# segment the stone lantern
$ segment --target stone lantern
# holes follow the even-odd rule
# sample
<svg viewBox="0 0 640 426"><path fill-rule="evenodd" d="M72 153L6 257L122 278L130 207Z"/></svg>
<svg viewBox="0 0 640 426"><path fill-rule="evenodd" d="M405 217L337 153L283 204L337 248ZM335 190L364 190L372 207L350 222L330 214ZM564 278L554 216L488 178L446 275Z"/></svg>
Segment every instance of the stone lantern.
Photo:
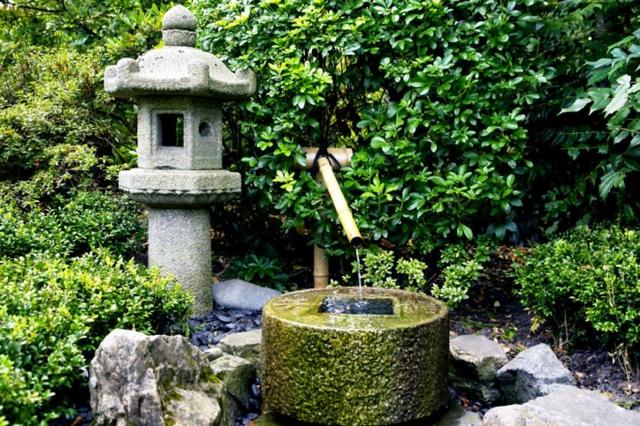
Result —
<svg viewBox="0 0 640 426"><path fill-rule="evenodd" d="M159 267L164 274L173 274L183 287L195 297L194 314L201 315L213 309L209 205L215 202L228 200L239 194L242 180L238 173L222 170L222 102L246 98L255 92L256 80L253 72L244 70L233 73L216 56L195 48L197 22L193 14L182 6L175 6L166 13L163 19L163 33L164 47L147 52L137 59L125 58L118 61L117 65L106 67L104 82L106 91L117 97L134 97L138 105L138 168L121 172L119 179L119 187L133 198L147 205L149 220L149 265Z"/></svg>

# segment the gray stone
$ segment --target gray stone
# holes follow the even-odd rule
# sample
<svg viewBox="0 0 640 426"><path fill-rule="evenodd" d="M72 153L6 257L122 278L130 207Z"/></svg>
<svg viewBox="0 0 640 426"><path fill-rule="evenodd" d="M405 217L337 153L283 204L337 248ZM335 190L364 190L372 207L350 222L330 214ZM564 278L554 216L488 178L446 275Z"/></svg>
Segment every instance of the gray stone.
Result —
<svg viewBox="0 0 640 426"><path fill-rule="evenodd" d="M204 353L208 360L212 361L224 355L224 353L220 348L216 347L212 347L205 350Z"/></svg>
<svg viewBox="0 0 640 426"><path fill-rule="evenodd" d="M271 299L281 294L279 291L272 289L256 285L239 279L232 279L226 281L220 282L213 285L213 296L217 305L233 309L257 310L261 310L265 303Z"/></svg>
<svg viewBox="0 0 640 426"><path fill-rule="evenodd" d="M185 46L194 47L196 42L196 35L195 31L197 27L197 21L194 15L186 8L179 4L168 11L163 18L163 39L165 46Z"/></svg>
<svg viewBox="0 0 640 426"><path fill-rule="evenodd" d="M137 168L121 172L119 176L119 187L132 198L147 205L155 207L173 208L185 206L207 206L218 201L227 201L239 196L241 189L241 174L222 170L153 170Z"/></svg>
<svg viewBox="0 0 640 426"><path fill-rule="evenodd" d="M102 341L91 363L89 386L91 403L96 425L157 425L212 426L229 424L229 420L219 407L223 401L221 381L216 378L206 357L182 336L148 336L131 330L114 330Z"/></svg>
<svg viewBox="0 0 640 426"><path fill-rule="evenodd" d="M220 169L222 165L222 119L221 104L207 99L181 96L164 97L146 97L139 100L138 123L138 167L145 169L174 169L199 170ZM182 134L176 131L175 142L181 142L182 146L166 145L167 141L174 142L173 138L165 139L168 137L163 128L177 126L177 121L168 120L166 114L172 114L176 117L182 117ZM181 135L182 139L178 140Z"/></svg>
<svg viewBox="0 0 640 426"><path fill-rule="evenodd" d="M589 391L566 385L560 385L549 395L534 399L522 405L512 405L493 408L486 413L483 420L483 426L553 425L572 426L635 426L640 425L640 413L624 409L616 405L597 392Z"/></svg>
<svg viewBox="0 0 640 426"><path fill-rule="evenodd" d="M500 399L500 393L496 380L496 374L499 368L506 364L508 360L502 348L495 342L482 335L464 335L450 339L450 356L449 377L450 381L456 389L465 391L487 403L491 403Z"/></svg>
<svg viewBox="0 0 640 426"><path fill-rule="evenodd" d="M225 354L211 362L211 367L216 376L221 379L225 386L226 391L238 402L245 408L249 408L249 399L251 398L250 387L254 380L256 375L256 368L252 363L242 358L231 355Z"/></svg>
<svg viewBox="0 0 640 426"><path fill-rule="evenodd" d="M539 344L520 353L497 372L497 376L505 401L512 403L522 403L550 393L559 385L571 385L575 383L572 375L557 358L549 346L545 344Z"/></svg>
<svg viewBox="0 0 640 426"><path fill-rule="evenodd" d="M204 209L161 209L149 208L149 266L158 266L163 274L170 274L176 277L183 288L194 296L193 311L195 315L203 315L213 310L213 296L211 286L212 269L211 262L211 242L209 236L210 220L209 211Z"/></svg>
<svg viewBox="0 0 640 426"><path fill-rule="evenodd" d="M260 358L262 343L262 329L256 329L249 331L230 334L224 337L220 342L218 346L223 352L243 358L257 365Z"/></svg>

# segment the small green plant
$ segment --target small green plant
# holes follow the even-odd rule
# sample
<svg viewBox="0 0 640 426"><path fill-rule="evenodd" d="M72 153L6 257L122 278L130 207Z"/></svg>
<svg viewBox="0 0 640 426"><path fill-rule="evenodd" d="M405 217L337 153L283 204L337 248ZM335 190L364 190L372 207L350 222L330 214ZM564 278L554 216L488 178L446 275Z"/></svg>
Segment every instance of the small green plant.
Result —
<svg viewBox="0 0 640 426"><path fill-rule="evenodd" d="M145 268L112 256L106 250L69 261L62 258L36 255L0 262L0 390L0 417L12 424L43 424L59 415L68 413L65 395L84 381L82 374L100 341L114 328L127 328L149 333L168 333L185 330L184 321L189 313L191 298L171 279L161 277L158 271Z"/></svg>
<svg viewBox="0 0 640 426"><path fill-rule="evenodd" d="M365 249L360 272L363 285L382 288L401 288L406 290L418 292L423 290L426 280L424 276L427 266L424 262L414 258L405 259L396 257L392 251L382 249L376 246ZM352 262L352 274L343 276L343 282L350 282L357 281L358 266L356 262ZM336 285L337 281L332 284Z"/></svg>
<svg viewBox="0 0 640 426"><path fill-rule="evenodd" d="M442 271L442 285L434 284L431 290L431 294L437 298L445 301L449 306L453 307L457 305L468 298L468 291L471 283L478 279L483 268L476 260L466 260L461 263L448 265Z"/></svg>
<svg viewBox="0 0 640 426"><path fill-rule="evenodd" d="M394 276L395 257L392 251L384 250L377 248L366 250L360 272L362 283L369 286L384 288L399 288L397 280ZM353 272L357 273L357 264L353 264Z"/></svg>
<svg viewBox="0 0 640 426"><path fill-rule="evenodd" d="M468 291L472 283L478 280L483 270L483 263L489 260L489 255L493 249L489 241L485 239L479 239L478 244L474 246L467 246L463 244L452 244L447 246L442 252L439 265L442 270L440 284L434 284L431 289L431 294L435 297L444 300L450 307L454 307L468 298Z"/></svg>
<svg viewBox="0 0 640 426"><path fill-rule="evenodd" d="M586 226L578 227L547 243L534 246L529 252L524 252L514 266L519 295L523 304L539 319L543 320L555 329L561 342L573 341L582 336L595 334L612 348L621 343L624 348L637 348L640 343L640 246L640 233L634 229L627 229L614 225L591 228Z"/></svg>

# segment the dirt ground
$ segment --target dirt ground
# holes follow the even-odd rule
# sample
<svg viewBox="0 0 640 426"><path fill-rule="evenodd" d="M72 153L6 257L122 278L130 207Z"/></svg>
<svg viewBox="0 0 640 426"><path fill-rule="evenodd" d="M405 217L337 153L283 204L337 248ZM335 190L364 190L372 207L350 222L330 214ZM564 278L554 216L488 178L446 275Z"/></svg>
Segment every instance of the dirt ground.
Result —
<svg viewBox="0 0 640 426"><path fill-rule="evenodd" d="M640 409L640 377L629 369L625 372L620 363L619 358L596 342L582 342L578 348L565 344L560 345L551 331L543 325L538 327L535 332L531 331L532 321L531 317L514 295L514 284L510 272L511 259L506 249L489 263L482 279L470 289L470 298L450 313L452 335L469 334L482 334L501 344L510 359L527 348L540 343L549 344L563 364L572 372L579 387L602 392L611 400L623 407ZM484 411L489 407L484 407L476 401L467 399L465 395L458 396L467 408L477 411Z"/></svg>

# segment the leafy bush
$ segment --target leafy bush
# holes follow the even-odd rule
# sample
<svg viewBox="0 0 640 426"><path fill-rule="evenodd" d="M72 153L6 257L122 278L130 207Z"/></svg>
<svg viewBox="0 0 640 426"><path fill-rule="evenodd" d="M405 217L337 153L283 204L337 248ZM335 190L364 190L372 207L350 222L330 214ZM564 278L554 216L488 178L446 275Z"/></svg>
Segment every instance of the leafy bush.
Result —
<svg viewBox="0 0 640 426"><path fill-rule="evenodd" d="M144 231L139 216L138 205L127 199L120 199L98 192L79 192L68 198L58 196L47 209L24 210L6 196L0 198L0 259L13 258L33 253L42 253L47 252L51 255L78 256L101 247L107 247L116 255L132 256L141 250L141 242Z"/></svg>
<svg viewBox="0 0 640 426"><path fill-rule="evenodd" d="M599 194L602 199L606 199L613 190L624 190L627 182L638 179L640 170L640 90L640 29L637 29L633 34L610 46L608 51L609 56L588 63L589 73L588 87L582 90L579 97L568 107L561 111L565 113L580 111L590 105L589 114L598 113L605 116L607 137L602 139L597 139L582 149L574 148L573 153L577 158L584 150L600 153L602 158L591 173L592 180L598 180ZM633 209L637 210L640 206L627 201L628 215L634 216Z"/></svg>
<svg viewBox="0 0 640 426"><path fill-rule="evenodd" d="M37 48L16 52L13 63L0 70L5 75L11 76L0 89L0 147L0 180L14 181L29 178L38 170L46 167L51 156L50 148L62 144L70 146L91 146L99 157L119 151L125 159L127 147L132 148L132 130L118 119L124 116L131 118L130 113L113 103L101 88L101 71L103 67L99 51L80 53L65 47L51 49ZM57 173L64 175L67 170L59 167Z"/></svg>
<svg viewBox="0 0 640 426"><path fill-rule="evenodd" d="M202 24L201 39L202 47L224 57L232 68L251 66L260 78L257 97L226 112L234 121L227 139L230 153L244 157L248 202L283 215L284 228L309 232L313 239L337 255L345 250L331 203L308 171L296 171L303 158L300 146L328 144L357 147L352 166L343 171L341 180L361 228L369 239L413 246L425 253L453 238L468 238L488 230L500 236L516 229L512 219L523 198L515 177L526 173L530 165L523 157L526 136L524 108L535 101L553 73L540 49L538 34L540 20L533 12L543 1L505 2L479 0L463 1L318 1L311 3L300 0L227 2L207 1L195 3Z"/></svg>
<svg viewBox="0 0 640 426"><path fill-rule="evenodd" d="M32 3L18 0L0 9L0 72L3 76L0 93L0 179L14 182L31 178L34 173L47 168L50 148L63 144L80 149L93 149L97 166L124 163L130 164L135 161L135 114L132 101L116 101L104 92L102 79L105 66L125 56L134 57L155 46L159 40L161 17L169 2L162 0L130 0L71 2L60 2L56 0L42 0L35 9ZM99 185L104 179L105 167L95 167L90 176ZM56 169L59 175L73 174L73 166L65 167L64 162Z"/></svg>
<svg viewBox="0 0 640 426"><path fill-rule="evenodd" d="M89 254L68 263L56 257L30 256L0 263L0 341L0 418L4 417L10 424L44 424L64 411L65 395L83 381L82 372L100 341L114 328L127 328L149 333L175 331L188 314L191 300L172 280L161 277L156 270L148 270L103 251L96 254Z"/></svg>
<svg viewBox="0 0 640 426"><path fill-rule="evenodd" d="M620 177L610 173L607 185L602 185L602 178L611 171L627 168L620 160L628 144L615 142L615 135L607 128L609 118L600 113L588 114L586 109L578 113L559 114L562 109L571 105L576 98L588 98L587 93L594 88L602 94L617 85L615 80L623 74L626 60L619 54L635 42L628 36L640 25L640 3L634 0L581 1L549 1L543 9L545 26L540 31L542 53L551 61L556 71L554 84L547 86L541 94L541 100L532 106L528 127L530 140L527 146L526 157L534 163L528 178L528 189L524 202L527 207L517 222L524 233L536 233L539 228L549 235L581 224L596 223L621 217L631 224L638 212L638 193L632 184L622 188L616 185L606 198L601 197L609 185ZM630 67L626 72L634 71L637 60L629 56ZM615 69L609 67L603 57L616 61ZM623 155L621 161L631 157Z"/></svg>
<svg viewBox="0 0 640 426"><path fill-rule="evenodd" d="M547 243L534 246L530 252L523 253L521 260L513 265L519 287L518 293L524 305L539 318L551 324L566 339L596 332L602 339L610 344L622 343L628 346L637 346L640 342L640 234L635 230L613 226L592 228L581 226Z"/></svg>

